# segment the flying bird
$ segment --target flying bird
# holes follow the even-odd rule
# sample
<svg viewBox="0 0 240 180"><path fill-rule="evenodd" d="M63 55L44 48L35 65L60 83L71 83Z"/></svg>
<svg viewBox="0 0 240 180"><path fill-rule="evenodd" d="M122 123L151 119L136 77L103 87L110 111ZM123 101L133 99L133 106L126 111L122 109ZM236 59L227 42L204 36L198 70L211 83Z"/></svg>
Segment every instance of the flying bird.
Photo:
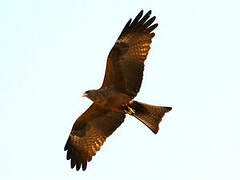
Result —
<svg viewBox="0 0 240 180"><path fill-rule="evenodd" d="M65 146L64 150L67 151L67 160L71 160L71 168L86 170L87 164L101 147L105 141L107 137L111 135L124 121L126 113L136 118L146 125L155 135L159 129L159 125L165 113L170 111L172 107L157 106L145 104L134 100L140 89L143 77L144 63L150 49L150 45L155 34L152 32L158 25L157 23L153 23L156 18L155 16L151 17L151 10L149 11L143 16L143 11L142 9L132 22L131 18L126 24L110 52L108 56L105 75L102 85L99 89L89 90L82 95L93 101L92 105L75 121Z"/></svg>

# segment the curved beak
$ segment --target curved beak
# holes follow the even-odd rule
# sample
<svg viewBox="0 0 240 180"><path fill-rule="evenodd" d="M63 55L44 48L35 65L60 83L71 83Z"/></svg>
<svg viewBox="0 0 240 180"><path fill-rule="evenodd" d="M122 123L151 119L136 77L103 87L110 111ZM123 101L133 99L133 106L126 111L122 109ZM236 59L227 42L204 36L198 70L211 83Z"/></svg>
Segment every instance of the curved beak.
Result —
<svg viewBox="0 0 240 180"><path fill-rule="evenodd" d="M87 95L87 93L84 93L80 96L82 97L86 97Z"/></svg>

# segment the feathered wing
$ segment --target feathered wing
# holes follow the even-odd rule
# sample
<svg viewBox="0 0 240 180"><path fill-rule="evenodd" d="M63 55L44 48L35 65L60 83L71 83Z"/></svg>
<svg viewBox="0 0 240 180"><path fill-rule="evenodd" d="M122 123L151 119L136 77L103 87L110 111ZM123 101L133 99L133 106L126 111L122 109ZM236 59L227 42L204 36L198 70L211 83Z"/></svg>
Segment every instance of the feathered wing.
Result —
<svg viewBox="0 0 240 180"><path fill-rule="evenodd" d="M128 95L133 98L136 96L139 91L142 82L144 67L144 61L146 60L148 53L150 49L150 45L155 34L152 32L159 24L153 24L155 17L150 18L151 12L152 11L148 11L143 17L143 11L141 11L132 22L131 18L125 26L120 35L114 46L110 52L107 62L106 71L102 87L113 87Z"/></svg>
<svg viewBox="0 0 240 180"><path fill-rule="evenodd" d="M87 166L87 162L91 161L92 158L100 148L103 144L108 136L109 136L121 125L125 118L125 114L111 111L103 109L95 104L93 103L76 121L73 127L64 149L66 151L67 149L67 160L71 159L71 168L74 168L76 165L76 170L79 170L82 166L82 170L85 170Z"/></svg>

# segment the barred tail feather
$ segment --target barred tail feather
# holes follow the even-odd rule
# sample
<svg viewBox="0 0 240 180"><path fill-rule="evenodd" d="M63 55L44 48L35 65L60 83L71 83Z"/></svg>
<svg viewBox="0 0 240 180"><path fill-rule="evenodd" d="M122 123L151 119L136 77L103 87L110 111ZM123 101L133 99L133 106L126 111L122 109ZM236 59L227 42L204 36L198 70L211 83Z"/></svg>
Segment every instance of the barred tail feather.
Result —
<svg viewBox="0 0 240 180"><path fill-rule="evenodd" d="M154 132L156 135L159 129L159 124L161 121L165 113L169 112L172 108L173 107L156 106L150 105L135 101L133 101L130 105L131 108L135 111L132 115L138 119Z"/></svg>

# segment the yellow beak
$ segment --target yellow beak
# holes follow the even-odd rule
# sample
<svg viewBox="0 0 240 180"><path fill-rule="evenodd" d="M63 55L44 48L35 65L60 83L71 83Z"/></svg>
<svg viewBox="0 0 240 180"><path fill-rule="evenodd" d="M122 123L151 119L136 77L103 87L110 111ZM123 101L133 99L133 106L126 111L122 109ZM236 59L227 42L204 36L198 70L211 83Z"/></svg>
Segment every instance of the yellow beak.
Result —
<svg viewBox="0 0 240 180"><path fill-rule="evenodd" d="M80 96L82 97L86 97L88 95L85 93Z"/></svg>

